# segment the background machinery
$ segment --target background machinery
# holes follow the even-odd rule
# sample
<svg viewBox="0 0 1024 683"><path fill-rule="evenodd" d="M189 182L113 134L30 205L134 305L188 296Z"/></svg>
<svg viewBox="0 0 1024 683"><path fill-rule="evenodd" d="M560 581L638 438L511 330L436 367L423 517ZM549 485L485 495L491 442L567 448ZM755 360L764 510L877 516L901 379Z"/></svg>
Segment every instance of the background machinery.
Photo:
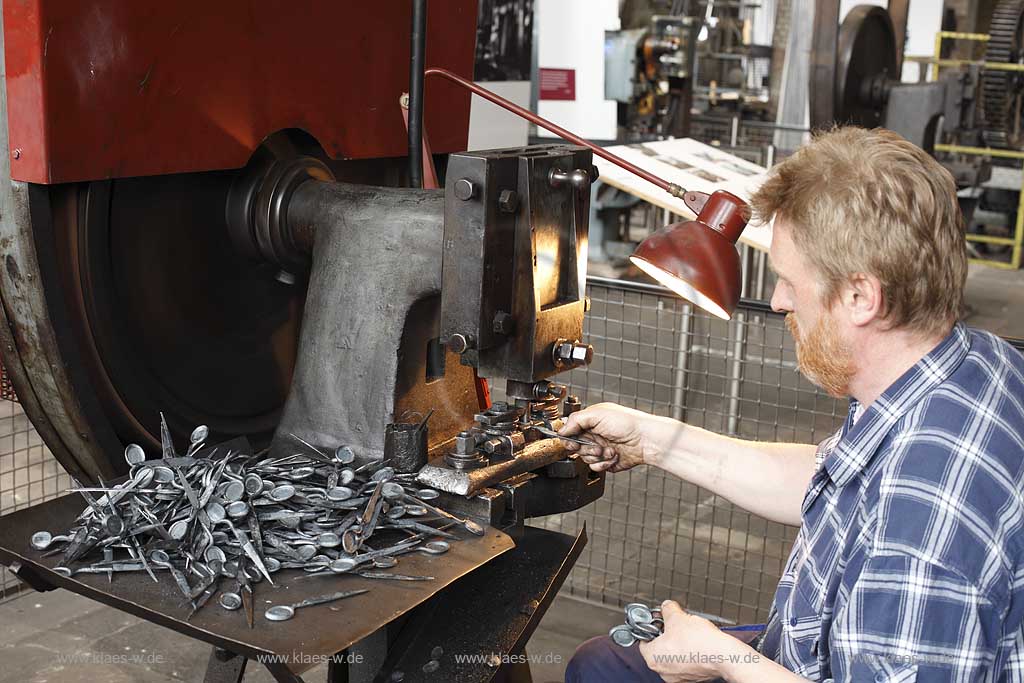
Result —
<svg viewBox="0 0 1024 683"><path fill-rule="evenodd" d="M997 2L988 33L939 32L934 56L927 61L929 78L917 83L901 83L902 46L908 3L891 2L889 9L868 5L855 6L838 24L838 5L834 0L819 0L816 6L810 87L811 129L846 123L890 128L936 156L955 177L975 257L1010 251L1010 261L983 260L987 264L1015 268L1020 264L1020 163L1024 140L1021 134L1022 100L1024 89L1022 58L1024 3L1008 0ZM953 41L967 42L966 58L955 59L948 57Z"/></svg>

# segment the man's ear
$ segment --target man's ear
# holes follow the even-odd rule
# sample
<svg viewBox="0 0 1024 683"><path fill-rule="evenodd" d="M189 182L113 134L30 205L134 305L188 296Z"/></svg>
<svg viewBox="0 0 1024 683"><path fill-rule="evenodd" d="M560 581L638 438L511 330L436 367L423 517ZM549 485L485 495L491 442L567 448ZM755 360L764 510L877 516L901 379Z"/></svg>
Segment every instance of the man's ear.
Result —
<svg viewBox="0 0 1024 683"><path fill-rule="evenodd" d="M884 303L881 284L876 276L864 273L854 273L843 287L840 296L840 301L850 322L857 326L863 326L884 317Z"/></svg>

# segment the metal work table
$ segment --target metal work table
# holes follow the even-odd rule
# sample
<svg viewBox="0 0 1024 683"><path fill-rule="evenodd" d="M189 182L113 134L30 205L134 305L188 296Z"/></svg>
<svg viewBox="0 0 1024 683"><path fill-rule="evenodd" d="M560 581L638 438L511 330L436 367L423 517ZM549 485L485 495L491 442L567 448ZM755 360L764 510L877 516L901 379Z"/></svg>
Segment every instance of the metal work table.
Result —
<svg viewBox="0 0 1024 683"><path fill-rule="evenodd" d="M0 518L0 561L36 590L63 588L214 645L206 681L240 681L247 659L260 659L278 681L301 681L301 674L410 612L390 649L384 672L401 668L407 681L426 679L486 681L499 670L486 664L456 666L448 655L445 670L433 677L420 671L432 648L442 644L447 652L509 653L522 649L585 543L585 530L578 537L526 527L515 543L509 535L490 527L483 537L465 536L445 555L436 557L413 553L401 557L401 573L434 575L434 581L414 582L372 580L353 575L308 578L299 570L283 570L273 575L276 587L263 582L255 585L255 627L249 630L243 611L228 612L211 603L187 620L190 609L168 575L155 584L146 573L118 574L111 583L103 574L83 574L67 577L52 570L62 561L59 553L48 557L30 547L30 534L36 530L60 531L69 528L83 506L80 496L68 495ZM269 622L262 612L272 604L287 604L332 591L369 588L370 592L338 603L299 610L290 622ZM330 666L330 681L346 681L349 675L345 666ZM294 652L302 652L304 661L292 661Z"/></svg>

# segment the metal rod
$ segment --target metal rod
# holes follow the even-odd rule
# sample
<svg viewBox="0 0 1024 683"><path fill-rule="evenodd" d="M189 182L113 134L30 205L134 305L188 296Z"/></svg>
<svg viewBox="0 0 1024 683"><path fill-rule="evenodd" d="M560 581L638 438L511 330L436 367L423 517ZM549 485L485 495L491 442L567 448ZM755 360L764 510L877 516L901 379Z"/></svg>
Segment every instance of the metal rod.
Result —
<svg viewBox="0 0 1024 683"><path fill-rule="evenodd" d="M426 70L425 76L440 76L465 88L485 99L575 144L586 147L595 154L666 191L675 197L682 198L687 191L677 184L668 182L588 141L516 104L445 69L433 67Z"/></svg>
<svg viewBox="0 0 1024 683"><path fill-rule="evenodd" d="M935 67L977 65L986 70L992 70L1014 72L1024 71L1024 65L1013 63L987 62L980 60L946 59L934 59L927 62L931 64Z"/></svg>
<svg viewBox="0 0 1024 683"><path fill-rule="evenodd" d="M755 258L756 262L756 281L754 294L754 298L764 301L764 297L766 282L766 271L767 253L762 251L758 251Z"/></svg>
<svg viewBox="0 0 1024 683"><path fill-rule="evenodd" d="M953 31L939 31L936 37L945 38L981 41L988 41L990 38L989 34L979 33L951 32Z"/></svg>
<svg viewBox="0 0 1024 683"><path fill-rule="evenodd" d="M1024 159L1024 152L979 147L955 145L943 144L936 144L934 147L935 151L964 154L1006 158L1019 159Z"/></svg>
<svg viewBox="0 0 1024 683"><path fill-rule="evenodd" d="M422 149L423 129L424 76L426 25L426 0L414 0L412 15L409 99L408 148L411 185L416 188L423 188L423 153Z"/></svg>
<svg viewBox="0 0 1024 683"><path fill-rule="evenodd" d="M746 314L738 311L733 320L735 338L732 353L733 358L729 370L730 380L729 391L727 433L731 435L737 435L740 409L739 405L742 387L743 364L746 348ZM749 248L744 245L741 261L741 295L745 296L748 292L749 268Z"/></svg>
<svg viewBox="0 0 1024 683"><path fill-rule="evenodd" d="M684 421L685 415L686 389L691 326L693 314L691 306L687 303L682 306L680 330L679 331L680 336L677 353L673 395L672 416L675 420Z"/></svg>

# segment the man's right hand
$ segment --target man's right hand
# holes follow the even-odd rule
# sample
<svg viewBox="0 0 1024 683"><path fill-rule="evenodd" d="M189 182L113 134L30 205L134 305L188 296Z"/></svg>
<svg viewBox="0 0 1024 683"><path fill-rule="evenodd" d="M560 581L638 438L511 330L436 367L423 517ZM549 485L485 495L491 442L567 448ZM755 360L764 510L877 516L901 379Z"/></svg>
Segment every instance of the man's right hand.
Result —
<svg viewBox="0 0 1024 683"><path fill-rule="evenodd" d="M583 460L595 471L606 471L617 472L627 470L639 464L650 463L654 452L651 436L645 429L645 423L652 419L652 415L611 403L601 403L572 414L558 433L568 436L578 436L596 443L592 446L565 442L567 450L580 453Z"/></svg>

